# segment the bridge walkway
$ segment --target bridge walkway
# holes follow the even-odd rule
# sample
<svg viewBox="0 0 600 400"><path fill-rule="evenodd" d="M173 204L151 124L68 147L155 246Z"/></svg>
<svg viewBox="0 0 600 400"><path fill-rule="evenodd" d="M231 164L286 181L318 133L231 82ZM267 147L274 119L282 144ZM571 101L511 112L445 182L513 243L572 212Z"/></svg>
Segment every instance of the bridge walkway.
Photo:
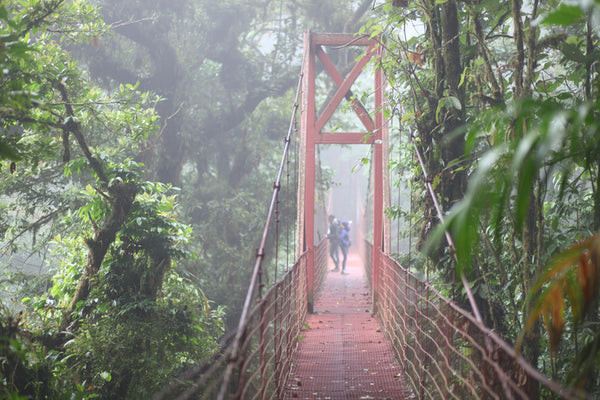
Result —
<svg viewBox="0 0 600 400"><path fill-rule="evenodd" d="M372 316L372 299L360 255L351 253L348 257L347 269L348 274L343 275L339 272L328 272L324 285L316 301L313 314L308 314L301 334L302 338L297 349L291 373L287 381L284 399L329 399L333 400L352 399L411 399L410 392L405 383L401 367L396 358L391 343L384 333L381 321L377 316ZM329 270L334 264L329 260Z"/></svg>

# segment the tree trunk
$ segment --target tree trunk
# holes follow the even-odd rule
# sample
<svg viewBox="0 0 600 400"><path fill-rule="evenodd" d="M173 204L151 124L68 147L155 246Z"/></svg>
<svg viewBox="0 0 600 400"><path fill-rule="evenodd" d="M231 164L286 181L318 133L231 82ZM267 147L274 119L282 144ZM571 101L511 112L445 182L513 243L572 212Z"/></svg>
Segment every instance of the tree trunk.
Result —
<svg viewBox="0 0 600 400"><path fill-rule="evenodd" d="M464 153L464 141L462 135L454 135L455 131L463 125L464 107L464 91L459 87L462 71L459 45L460 23L458 16L456 0L450 0L442 4L442 31L444 78L449 96L457 97L461 105L460 109L453 108L448 110L449 116L445 121L443 132L442 158L444 165L448 165L453 161L462 157ZM449 210L455 202L461 199L464 195L466 184L466 173L447 170L441 179L440 192L441 200L444 210Z"/></svg>
<svg viewBox="0 0 600 400"><path fill-rule="evenodd" d="M517 52L514 64L514 71L515 89L513 98L516 100L522 98L523 86L523 82L524 60L525 58L523 32L521 17L521 4L520 0L512 0L512 13L514 29L514 40Z"/></svg>
<svg viewBox="0 0 600 400"><path fill-rule="evenodd" d="M128 215L136 195L136 187L132 184L119 184L109 189L111 212L104 224L103 227L97 230L93 238L86 239L86 243L88 247L88 254L85 268L70 304L65 311L60 327L60 331L66 330L71 322L71 316L80 301L86 300L90 292L92 279L95 278L99 270L109 248L115 240L117 233L125 221Z"/></svg>
<svg viewBox="0 0 600 400"><path fill-rule="evenodd" d="M463 124L464 107L463 92L459 87L462 71L460 55L460 24L456 0L450 0L439 6L433 1L429 1L423 11L427 14L427 39L431 45L428 62L433 72L434 77L430 87L426 88L419 85L420 92L416 96L424 96L427 103L428 112L416 120L421 142L420 148L426 160L426 167L431 178L440 179L439 190L439 199L444 211L449 210L455 202L464 196L466 177L464 172L456 172L445 167L464 155L464 141L461 135L453 135ZM426 241L432 227L438 223L436 213L431 204L425 200L424 213L424 224L419 243ZM438 105L449 96L459 99L460 108L446 107L438 114ZM431 255L435 263L443 257L445 247L441 246ZM423 100L415 97L415 105Z"/></svg>

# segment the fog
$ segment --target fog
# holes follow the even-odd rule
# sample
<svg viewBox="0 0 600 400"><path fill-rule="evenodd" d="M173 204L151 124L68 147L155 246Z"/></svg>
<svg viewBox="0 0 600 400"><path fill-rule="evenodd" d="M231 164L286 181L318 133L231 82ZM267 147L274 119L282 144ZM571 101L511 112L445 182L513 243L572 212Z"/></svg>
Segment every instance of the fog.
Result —
<svg viewBox="0 0 600 400"><path fill-rule="evenodd" d="M370 164L363 164L362 159L370 159L371 145L320 145L321 164L323 169L328 170L333 174L331 178L333 183L326 197L328 214L334 214L339 221L351 221L351 236L353 243L357 243L359 230L363 229L362 221L367 203L367 198Z"/></svg>
<svg viewBox="0 0 600 400"><path fill-rule="evenodd" d="M331 178L333 183L326 197L328 214L334 214L339 221L351 221L351 235L353 244L360 240L359 231L366 237L370 237L372 226L365 226L364 218L367 213L372 213L372 200L368 200L367 196L373 189L369 184L369 176L372 164L370 145L320 145L321 164L323 169L332 174ZM395 254L404 254L408 252L410 238L405 236L411 222L408 218L392 218L391 223L391 242L390 253ZM410 190L405 183L400 183L389 188L390 202L408 214L410 211ZM394 180L402 181L405 171L389 170L390 175L395 175ZM399 137L392 137L390 141L395 142ZM363 163L362 159L368 159L368 163Z"/></svg>

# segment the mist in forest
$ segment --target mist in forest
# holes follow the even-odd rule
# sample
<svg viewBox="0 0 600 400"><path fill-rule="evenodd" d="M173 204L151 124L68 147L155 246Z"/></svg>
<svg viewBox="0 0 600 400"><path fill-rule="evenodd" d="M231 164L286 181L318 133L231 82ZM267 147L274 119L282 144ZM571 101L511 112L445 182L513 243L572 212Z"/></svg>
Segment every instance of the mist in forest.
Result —
<svg viewBox="0 0 600 400"><path fill-rule="evenodd" d="M369 206L368 194L371 153L371 145L319 145L321 167L330 187L325 199L328 214L333 214L340 221L351 221L351 235L354 243L358 243L357 233L363 228L363 221L365 213L373 211L365 209ZM364 160L369 160L365 164Z"/></svg>
<svg viewBox="0 0 600 400"><path fill-rule="evenodd" d="M442 249L415 255L436 232L440 218L428 198L426 183L434 186L444 215L452 219L458 265L472 266L467 275L494 331L514 340L523 326L533 326L522 353L549 376L568 376L568 366L588 366L591 377L598 377L598 356L582 344L599 342L598 284L589 254L599 254L600 207L598 111L598 1L549 2L443 1L408 2L387 0L227 1L114 0L74 1L0 1L0 280L3 289L0 311L0 346L1 371L0 394L18 398L141 398L167 384L184 369L206 359L237 324L255 260L301 72L304 34L309 31L383 36L386 97L383 113L400 124L391 130L393 160L391 206L397 218L391 228L392 253L413 252L411 270L421 270L446 289L453 285L454 258ZM319 146L328 212L352 223L352 234L369 231L362 218L369 211L371 149L369 145ZM594 247L573 262L564 280L558 272L542 274L556 255L565 254L582 240ZM536 286L549 288L538 309L552 319L554 331L547 333L543 324L525 321L536 293L535 276L558 277ZM353 112L343 103L322 132L355 132L363 129ZM359 53L351 46L323 46L341 75L350 70ZM373 112L372 65L367 66L366 80L353 86L351 94ZM324 76L317 67L316 109L336 92L337 84ZM286 188L290 202L280 204L280 214L296 216L295 189ZM420 177L421 169L411 152L421 148L429 181ZM594 313L572 322L567 310L590 310ZM279 254L271 250L264 261L273 273ZM302 172L292 158L292 179ZM566 336L564 347L548 350ZM600 380L588 384L597 390Z"/></svg>

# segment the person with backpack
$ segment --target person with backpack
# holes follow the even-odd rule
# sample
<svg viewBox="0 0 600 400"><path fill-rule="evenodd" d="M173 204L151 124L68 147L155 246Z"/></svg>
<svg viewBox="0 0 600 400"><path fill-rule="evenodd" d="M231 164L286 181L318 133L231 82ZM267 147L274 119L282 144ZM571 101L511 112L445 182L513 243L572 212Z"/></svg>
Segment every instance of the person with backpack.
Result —
<svg viewBox="0 0 600 400"><path fill-rule="evenodd" d="M330 271L339 271L339 245L340 241L339 237L340 233L340 228L338 220L336 219L334 215L329 215L329 225L328 232L327 236L329 240L329 252L330 256L334 263L335 267Z"/></svg>
<svg viewBox="0 0 600 400"><path fill-rule="evenodd" d="M348 248L350 247L351 243L349 234L350 228L350 221L342 221L341 226L339 237L339 245L343 256L342 265L342 269L341 274L347 274L346 269L346 264L348 252Z"/></svg>

